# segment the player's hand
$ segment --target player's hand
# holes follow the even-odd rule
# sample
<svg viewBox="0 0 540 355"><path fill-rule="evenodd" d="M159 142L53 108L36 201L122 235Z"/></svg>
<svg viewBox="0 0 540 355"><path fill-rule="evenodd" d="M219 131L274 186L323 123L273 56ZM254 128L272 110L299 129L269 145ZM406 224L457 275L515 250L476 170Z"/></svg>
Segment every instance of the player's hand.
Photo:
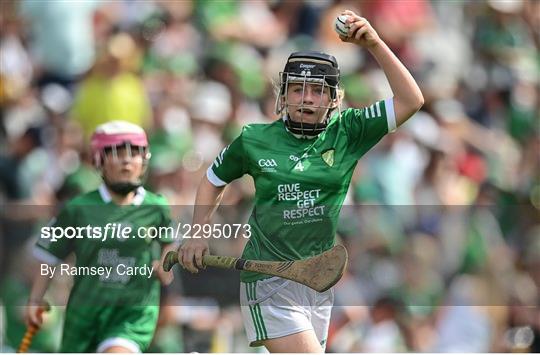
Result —
<svg viewBox="0 0 540 355"><path fill-rule="evenodd" d="M24 313L24 319L25 323L29 328L29 326L40 327L43 323L43 305L34 302L30 302L25 308Z"/></svg>
<svg viewBox="0 0 540 355"><path fill-rule="evenodd" d="M208 254L209 250L209 246L207 241L203 239L189 239L181 245L178 251L178 261L180 265L189 271L193 273L198 273L198 269L204 269L203 260L203 255Z"/></svg>
<svg viewBox="0 0 540 355"><path fill-rule="evenodd" d="M340 39L345 42L354 43L364 48L368 48L372 47L376 45L381 41L379 36L375 30L371 25L368 20L360 16L349 10L342 11L342 14L347 16L347 20L346 22L349 26L349 36L345 37L340 35Z"/></svg>
<svg viewBox="0 0 540 355"><path fill-rule="evenodd" d="M164 256L163 256L161 261L155 260L152 262L152 266L155 273L155 276L160 280L161 284L165 286L170 285L174 278L174 273L172 272L168 272L164 271L163 266L163 262Z"/></svg>

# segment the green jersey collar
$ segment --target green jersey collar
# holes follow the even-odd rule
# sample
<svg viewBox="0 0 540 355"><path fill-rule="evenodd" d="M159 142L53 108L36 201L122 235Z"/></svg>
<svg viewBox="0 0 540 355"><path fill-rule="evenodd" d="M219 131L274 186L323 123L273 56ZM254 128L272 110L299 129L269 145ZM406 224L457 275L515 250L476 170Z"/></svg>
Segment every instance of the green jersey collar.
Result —
<svg viewBox="0 0 540 355"><path fill-rule="evenodd" d="M144 200L146 194L146 190L141 186L135 190L135 196L132 202L132 205L139 206L141 205ZM101 197L104 203L109 203L113 200L109 192L104 183L102 183L99 188L98 190Z"/></svg>

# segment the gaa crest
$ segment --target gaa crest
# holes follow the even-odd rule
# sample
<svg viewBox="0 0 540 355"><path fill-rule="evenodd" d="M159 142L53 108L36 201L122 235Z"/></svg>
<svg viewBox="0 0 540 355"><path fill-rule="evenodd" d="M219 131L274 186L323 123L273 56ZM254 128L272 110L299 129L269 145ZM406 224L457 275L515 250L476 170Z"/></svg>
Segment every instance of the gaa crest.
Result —
<svg viewBox="0 0 540 355"><path fill-rule="evenodd" d="M332 167L334 163L334 155L335 149L332 148L332 149L327 150L321 154L323 160L328 166Z"/></svg>

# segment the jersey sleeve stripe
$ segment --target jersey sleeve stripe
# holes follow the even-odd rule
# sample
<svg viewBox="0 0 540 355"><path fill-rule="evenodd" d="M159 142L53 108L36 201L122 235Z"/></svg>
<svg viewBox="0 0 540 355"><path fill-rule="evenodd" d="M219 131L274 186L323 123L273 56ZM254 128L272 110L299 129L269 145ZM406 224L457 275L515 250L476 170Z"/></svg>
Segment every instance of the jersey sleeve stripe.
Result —
<svg viewBox="0 0 540 355"><path fill-rule="evenodd" d="M224 181L219 178L215 173L212 168L212 164L207 170L207 171L206 175L208 180L215 186L217 187L221 187L227 185L227 182Z"/></svg>
<svg viewBox="0 0 540 355"><path fill-rule="evenodd" d="M365 119L366 118L370 118L369 111L369 109L368 108L364 108Z"/></svg>
<svg viewBox="0 0 540 355"><path fill-rule="evenodd" d="M375 105L376 107L376 113L377 117L381 117L380 102L381 101L377 101Z"/></svg>
<svg viewBox="0 0 540 355"><path fill-rule="evenodd" d="M58 258L52 254L41 247L39 246L35 246L32 251L33 256L40 261L50 265L57 265L61 263L62 261Z"/></svg>
<svg viewBox="0 0 540 355"><path fill-rule="evenodd" d="M375 112L374 105L372 105L370 106L371 116L373 117L377 117L379 116L375 116Z"/></svg>
<svg viewBox="0 0 540 355"><path fill-rule="evenodd" d="M387 120L388 128L388 132L390 133L395 131L397 127L395 114L394 107L393 98L389 98L384 100L385 104Z"/></svg>

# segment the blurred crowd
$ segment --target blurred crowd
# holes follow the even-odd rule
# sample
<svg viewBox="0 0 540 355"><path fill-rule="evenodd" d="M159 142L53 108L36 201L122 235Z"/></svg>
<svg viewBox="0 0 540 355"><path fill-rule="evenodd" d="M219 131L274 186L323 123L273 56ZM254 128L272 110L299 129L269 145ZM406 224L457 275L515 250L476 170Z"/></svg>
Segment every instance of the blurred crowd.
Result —
<svg viewBox="0 0 540 355"><path fill-rule="evenodd" d="M243 124L275 121L273 85L290 51L310 49L326 51L338 57L345 94L344 107L363 107L392 95L384 74L367 52L339 40L332 27L334 19L345 8L364 15L417 79L426 100L424 107L394 134L389 135L359 161L342 215L338 238L349 249L350 261L347 273L335 288L336 298L327 346L329 352L435 352L540 351L540 2L532 0L446 1L408 0L346 1L316 0L82 1L3 0L0 5L0 233L1 351L13 350L24 331L21 307L26 301L34 267L30 250L39 229L66 199L96 188L101 182L88 157L88 138L96 126L111 119L124 119L143 126L149 134L152 155L147 181L148 188L168 197L176 222L189 223L198 182L219 151L235 138ZM159 326L151 350L157 352L249 352L239 312L237 274L210 269L197 277L178 272L175 284L164 290ZM246 222L254 190L250 178L244 178L230 185L216 220ZM55 351L61 327L62 307L55 307L33 345L36 351ZM244 239L211 241L212 252L227 255L240 255ZM71 281L59 279L48 297L61 305Z"/></svg>

